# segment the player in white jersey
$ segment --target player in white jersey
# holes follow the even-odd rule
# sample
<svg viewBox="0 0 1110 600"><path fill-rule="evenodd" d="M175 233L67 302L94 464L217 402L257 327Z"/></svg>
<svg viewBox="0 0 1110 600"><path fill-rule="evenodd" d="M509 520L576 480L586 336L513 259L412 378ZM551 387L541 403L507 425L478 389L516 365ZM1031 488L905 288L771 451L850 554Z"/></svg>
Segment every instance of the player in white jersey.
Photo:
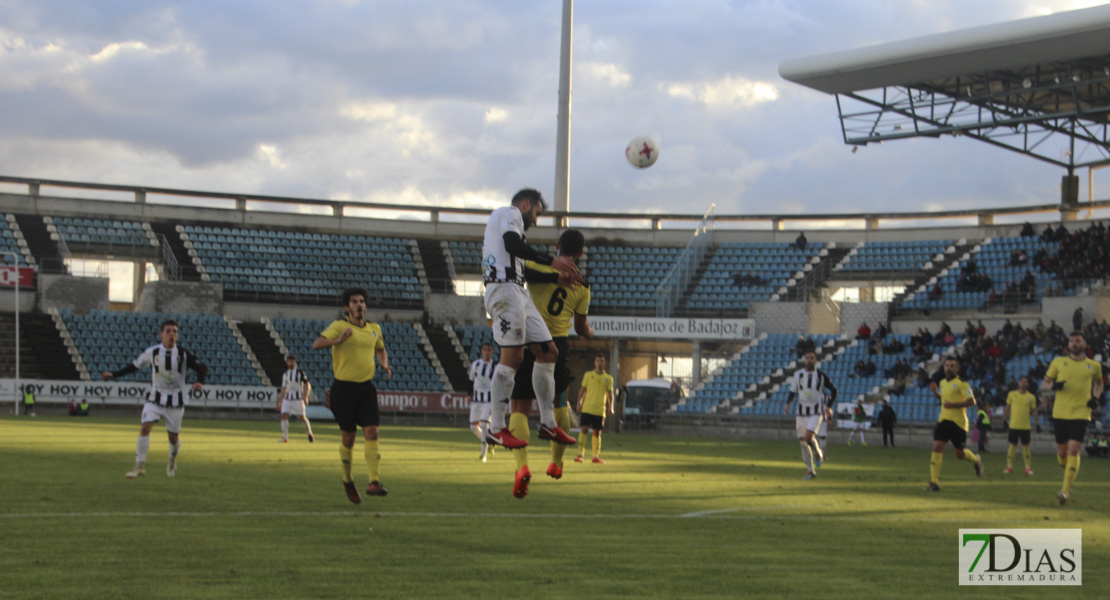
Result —
<svg viewBox="0 0 1110 600"><path fill-rule="evenodd" d="M297 368L297 361L295 356L291 355L286 360L287 370L283 375L277 405L277 409L281 415L282 443L288 443L289 415L295 415L304 424L309 442L315 442L310 423L305 412L311 390L311 385L304 371Z"/></svg>
<svg viewBox="0 0 1110 600"><path fill-rule="evenodd" d="M813 444L814 435L820 428L822 422L832 416L832 407L838 392L828 376L823 372L816 369L816 352L808 349L803 356L803 369L796 371L791 380L791 389L784 410L785 414L790 414L792 402L797 398L796 421L796 429L802 450L803 461L808 468L804 480L811 480L816 476L814 467L820 465L823 457L819 448Z"/></svg>
<svg viewBox="0 0 1110 600"><path fill-rule="evenodd" d="M468 375L471 382L470 423L470 428L481 442L481 451L478 459L486 463L489 446L486 440L486 434L489 426L492 391L492 383L495 364L492 360L492 344L487 342L482 344L480 358L472 363Z"/></svg>
<svg viewBox="0 0 1110 600"><path fill-rule="evenodd" d="M524 287L524 261L529 260L555 268L566 282L583 283L572 256L552 257L539 253L524 241L524 232L535 223L545 207L541 194L533 189L523 189L514 196L510 205L493 211L485 231L482 266L485 285L485 308L491 316L494 340L501 348L500 362L495 369L492 388L490 427L486 437L488 443L514 448L526 447L528 442L515 437L506 426L505 409L509 405L516 371L523 361L525 345L536 356L536 364L533 370L533 383L540 415L539 437L569 445L577 442L558 426L554 412L554 368L558 353L545 323Z"/></svg>
<svg viewBox="0 0 1110 600"><path fill-rule="evenodd" d="M149 365L152 370L152 381L141 416L141 428L137 443L135 467L124 475L132 479L145 475L145 463L150 443L149 436L154 424L164 419L169 442L169 458L166 470L168 478L176 475L176 461L180 448L179 434L184 411L188 401L187 369L193 369L197 374L197 380L191 387L193 391L201 391L208 369L193 353L177 345L178 335L178 323L172 318L161 323L160 333L161 343L148 348L131 364L115 372L101 372L101 379L106 380L121 377Z"/></svg>

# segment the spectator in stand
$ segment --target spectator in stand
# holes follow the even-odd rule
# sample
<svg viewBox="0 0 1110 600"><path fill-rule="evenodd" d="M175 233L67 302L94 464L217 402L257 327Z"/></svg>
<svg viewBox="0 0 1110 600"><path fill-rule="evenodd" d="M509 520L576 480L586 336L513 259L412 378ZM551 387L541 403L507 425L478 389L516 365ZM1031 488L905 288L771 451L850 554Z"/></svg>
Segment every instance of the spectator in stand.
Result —
<svg viewBox="0 0 1110 600"><path fill-rule="evenodd" d="M1068 231L1062 223L1056 230L1054 234L1053 240L1057 242L1065 242L1068 238Z"/></svg>
<svg viewBox="0 0 1110 600"><path fill-rule="evenodd" d="M929 301L937 301L942 297L944 292L939 282L937 282L929 292L928 297Z"/></svg>
<svg viewBox="0 0 1110 600"><path fill-rule="evenodd" d="M1047 224L1045 229L1041 232L1041 241L1048 243L1053 241L1055 237L1055 233L1051 225L1052 224Z"/></svg>
<svg viewBox="0 0 1110 600"><path fill-rule="evenodd" d="M793 245L799 250L805 251L808 243L804 232L800 232Z"/></svg>
<svg viewBox="0 0 1110 600"><path fill-rule="evenodd" d="M866 323L862 323L858 329L856 339L859 340L868 340L871 336L871 329Z"/></svg>
<svg viewBox="0 0 1110 600"><path fill-rule="evenodd" d="M1110 458L1110 441L1107 440L1106 434L1100 434L1097 439L1093 436L1088 437L1086 448L1087 455L1093 458Z"/></svg>
<svg viewBox="0 0 1110 600"><path fill-rule="evenodd" d="M1030 222L1025 222L1021 230L1020 235L1022 237L1035 237L1036 235L1034 228Z"/></svg>
<svg viewBox="0 0 1110 600"><path fill-rule="evenodd" d="M887 335L889 331L888 330L884 323L880 322L877 327L874 334L875 337L880 340L884 339Z"/></svg>
<svg viewBox="0 0 1110 600"><path fill-rule="evenodd" d="M1073 314L1072 319L1073 331L1083 331L1083 311L1082 307L1077 307Z"/></svg>
<svg viewBox="0 0 1110 600"><path fill-rule="evenodd" d="M929 386L930 379L928 371L927 371L922 364L918 369L916 373L916 384L918 388L925 388Z"/></svg>

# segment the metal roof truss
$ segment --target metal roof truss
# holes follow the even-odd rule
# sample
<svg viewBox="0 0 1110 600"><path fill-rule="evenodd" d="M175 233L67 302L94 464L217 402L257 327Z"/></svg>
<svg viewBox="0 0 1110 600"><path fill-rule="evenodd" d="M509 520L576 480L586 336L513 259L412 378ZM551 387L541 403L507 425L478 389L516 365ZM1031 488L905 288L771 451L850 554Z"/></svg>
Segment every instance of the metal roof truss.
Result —
<svg viewBox="0 0 1110 600"><path fill-rule="evenodd" d="M1023 69L994 71L977 75L966 75L918 83L837 94L837 104L845 143L855 145L914 137L965 136L1027 155L1069 169L1110 164L1110 56L1034 65Z"/></svg>

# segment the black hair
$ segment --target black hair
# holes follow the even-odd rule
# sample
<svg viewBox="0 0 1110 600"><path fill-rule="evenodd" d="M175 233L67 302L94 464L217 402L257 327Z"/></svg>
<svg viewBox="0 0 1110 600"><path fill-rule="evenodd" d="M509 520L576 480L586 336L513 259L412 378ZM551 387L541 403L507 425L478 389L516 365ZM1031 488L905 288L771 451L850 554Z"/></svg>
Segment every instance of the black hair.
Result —
<svg viewBox="0 0 1110 600"><path fill-rule="evenodd" d="M516 205L528 199L533 204L538 203L542 209L546 209L546 204L540 192L532 188L524 188L516 193L511 200L511 205Z"/></svg>
<svg viewBox="0 0 1110 600"><path fill-rule="evenodd" d="M363 295L364 300L368 300L369 294L365 288L358 287L354 288L345 289L342 295L342 305L344 308L348 307L351 297L357 295Z"/></svg>
<svg viewBox="0 0 1110 600"><path fill-rule="evenodd" d="M576 256L584 249L584 236L578 229L567 229L561 234L558 242L560 254L566 256Z"/></svg>
<svg viewBox="0 0 1110 600"><path fill-rule="evenodd" d="M180 328L177 320L173 319L167 319L162 322L160 327L160 331L164 331L166 327L171 325L175 327Z"/></svg>
<svg viewBox="0 0 1110 600"><path fill-rule="evenodd" d="M297 358L293 355L289 354L285 359L286 361L290 360L297 361Z"/></svg>
<svg viewBox="0 0 1110 600"><path fill-rule="evenodd" d="M1086 340L1085 334L1081 331L1076 331L1070 332L1069 337L1073 337L1077 336L1083 338L1085 342Z"/></svg>

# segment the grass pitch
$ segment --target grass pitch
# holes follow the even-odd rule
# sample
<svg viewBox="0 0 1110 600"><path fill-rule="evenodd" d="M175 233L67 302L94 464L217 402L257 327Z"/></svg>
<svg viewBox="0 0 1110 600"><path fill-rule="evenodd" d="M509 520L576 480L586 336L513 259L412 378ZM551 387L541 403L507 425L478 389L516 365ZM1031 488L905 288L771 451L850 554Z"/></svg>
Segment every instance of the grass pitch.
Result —
<svg viewBox="0 0 1110 600"><path fill-rule="evenodd" d="M125 480L133 459L138 420L7 417L0 425L0 592L3 598L573 598L725 598L750 597L865 598L933 598L951 595L998 598L1096 596L1109 584L1110 461L1084 458L1071 505L1055 505L1062 472L1051 455L1034 456L1035 476L1003 475L1004 449L985 455L986 477L976 480L970 466L946 452L941 494L923 493L929 457L927 448L833 447L816 481L804 482L798 443L682 438L640 434L605 435L602 465L572 463L569 450L563 480L553 481L543 474L551 455L544 442L531 449L532 487L526 500L511 497L514 463L504 450L485 464L477 462L478 442L467 429L384 426L382 430L382 478L390 496L349 504L339 482L338 433L333 423L316 423L317 443L307 443L298 424L291 424L291 443L278 445L279 423L185 420L177 478L167 479L165 430L154 429L146 478ZM1045 528L1082 528L1085 586L1063 590L1033 587L957 587L957 537L959 528ZM355 446L356 483L364 490L367 480L359 444Z"/></svg>

